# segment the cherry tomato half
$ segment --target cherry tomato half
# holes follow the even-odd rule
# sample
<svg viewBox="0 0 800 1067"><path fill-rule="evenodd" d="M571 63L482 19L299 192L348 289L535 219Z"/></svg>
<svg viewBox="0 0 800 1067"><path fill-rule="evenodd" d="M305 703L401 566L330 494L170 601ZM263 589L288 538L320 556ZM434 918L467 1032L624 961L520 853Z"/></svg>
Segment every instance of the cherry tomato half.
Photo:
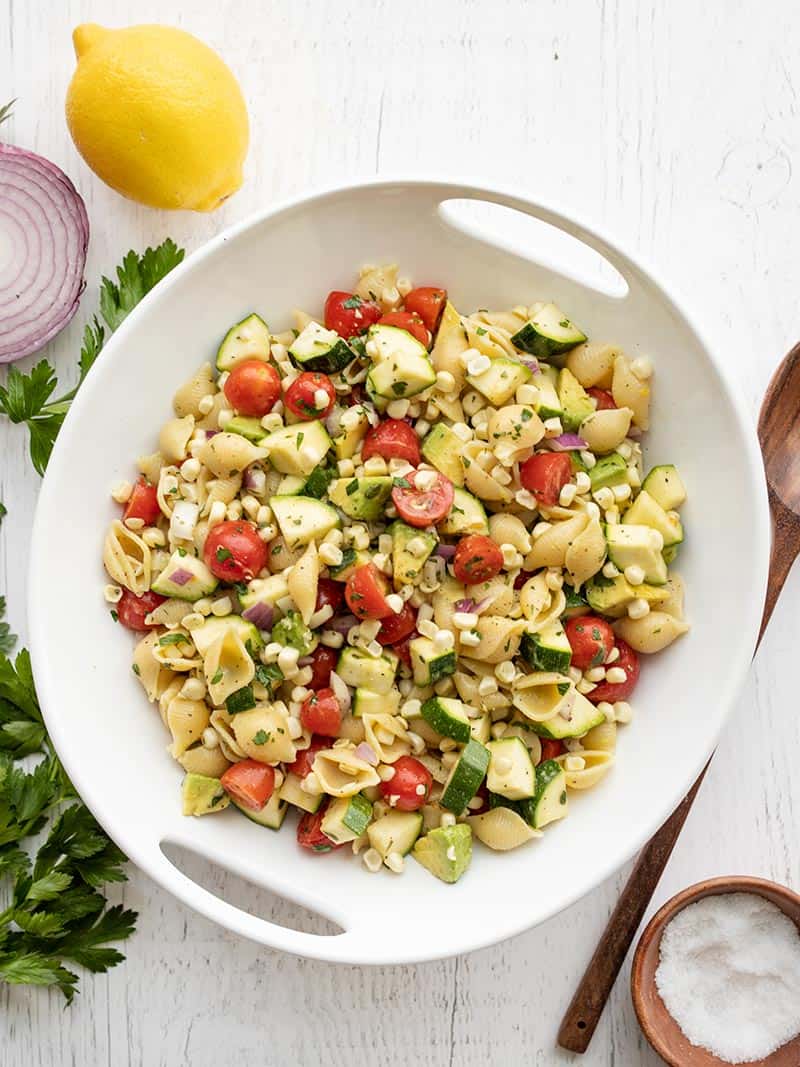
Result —
<svg viewBox="0 0 800 1067"><path fill-rule="evenodd" d="M352 613L360 619L384 619L394 614L386 599L389 584L374 564L370 562L357 567L347 580L345 588L345 599Z"/></svg>
<svg viewBox="0 0 800 1067"><path fill-rule="evenodd" d="M143 632L158 624L149 624L145 623L145 617L167 599L149 590L138 597L129 590L123 589L122 595L115 609L120 623L127 628L136 632Z"/></svg>
<svg viewBox="0 0 800 1067"><path fill-rule="evenodd" d="M141 478L135 485L124 511L123 520L132 519L141 519L147 527L156 523L161 514L157 496L157 488Z"/></svg>
<svg viewBox="0 0 800 1067"><path fill-rule="evenodd" d="M473 584L488 581L496 576L501 571L503 564L503 557L501 549L490 537L478 534L463 537L457 545L453 561L455 577L464 584Z"/></svg>
<svg viewBox="0 0 800 1067"><path fill-rule="evenodd" d="M382 309L376 302L363 299L355 294L342 291L331 291L327 297L324 312L324 319L326 328L333 330L346 339L363 332L382 317Z"/></svg>
<svg viewBox="0 0 800 1067"><path fill-rule="evenodd" d="M404 304L406 311L414 313L418 315L432 335L436 334L447 300L447 290L433 287L420 287L412 290L405 297Z"/></svg>
<svg viewBox="0 0 800 1067"><path fill-rule="evenodd" d="M382 622L381 627L376 636L376 640L383 645L393 645L409 636L416 627L416 611L406 602L400 612L384 618Z"/></svg>
<svg viewBox="0 0 800 1067"><path fill-rule="evenodd" d="M342 583L328 578L320 578L318 581L317 596L315 606L315 611L319 611L322 607L330 605L335 615L343 602L344 594Z"/></svg>
<svg viewBox="0 0 800 1067"><path fill-rule="evenodd" d="M392 499L402 519L410 525L421 528L440 522L449 514L454 498L454 490L452 482L440 473L415 471L408 474L407 479L409 487L395 486L392 491ZM416 486L423 473L426 480L426 488Z"/></svg>
<svg viewBox="0 0 800 1067"><path fill-rule="evenodd" d="M304 814L298 825L297 832L297 842L303 847L318 853L328 852L343 847L343 844L335 844L321 831L321 823L328 805L324 804L317 812Z"/></svg>
<svg viewBox="0 0 800 1067"><path fill-rule="evenodd" d="M380 317L379 324L391 326L406 330L410 334L427 348L431 341L431 334L420 316L408 311L392 311Z"/></svg>
<svg viewBox="0 0 800 1067"><path fill-rule="evenodd" d="M561 489L572 479L572 465L568 453L556 453L542 452L531 456L520 466L520 480L524 488L532 493L539 504L551 507L557 505Z"/></svg>
<svg viewBox="0 0 800 1067"><path fill-rule="evenodd" d="M387 781L381 781L379 788L383 798L397 797L391 806L400 811L416 811L426 803L432 786L432 776L425 766L418 760L410 756L402 756L393 763L394 775ZM422 792L417 791L422 786Z"/></svg>
<svg viewBox="0 0 800 1067"><path fill-rule="evenodd" d="M251 580L265 567L267 560L267 546L259 537L255 524L242 520L220 522L209 531L204 548L204 559L207 566L217 578L230 583Z"/></svg>
<svg viewBox="0 0 800 1067"><path fill-rule="evenodd" d="M307 697L300 710L300 721L304 729L317 734L328 737L337 737L341 724L341 709L338 700L331 688L323 688Z"/></svg>
<svg viewBox="0 0 800 1067"><path fill-rule="evenodd" d="M544 762L545 760L554 759L565 751L563 742L560 740L541 738L541 758L540 762Z"/></svg>
<svg viewBox="0 0 800 1067"><path fill-rule="evenodd" d="M302 372L291 384L286 391L284 398L285 405L294 415L303 420L325 418L332 410L336 397L335 389L328 375L318 372ZM322 394L326 394L324 403Z"/></svg>
<svg viewBox="0 0 800 1067"><path fill-rule="evenodd" d="M273 767L252 759L246 759L233 764L225 771L220 780L225 791L245 807L252 810L261 810L272 795L275 785L275 773Z"/></svg>
<svg viewBox="0 0 800 1067"><path fill-rule="evenodd" d="M329 686L331 673L335 667L339 657L335 650L320 644L311 654L311 660L312 676L307 685L311 690L319 690Z"/></svg>
<svg viewBox="0 0 800 1067"><path fill-rule="evenodd" d="M330 741L326 738L312 738L308 748L297 752L296 758L294 762L287 765L287 770L300 778L304 778L312 771L316 753L323 749L330 748Z"/></svg>
<svg viewBox="0 0 800 1067"><path fill-rule="evenodd" d="M409 635L396 643L392 645L392 650L399 658L402 663L410 670L412 667L412 662L410 650L410 644L415 638L419 637L418 631L414 628Z"/></svg>
<svg viewBox="0 0 800 1067"><path fill-rule="evenodd" d="M231 406L242 415L260 418L269 413L280 396L281 390L280 376L273 366L259 359L248 359L233 367L224 385L224 393Z"/></svg>
<svg viewBox="0 0 800 1067"><path fill-rule="evenodd" d="M610 625L603 619L593 615L583 615L570 618L565 625L565 632L572 650L572 664L581 670L585 670L602 665L615 644L615 635Z"/></svg>
<svg viewBox="0 0 800 1067"><path fill-rule="evenodd" d="M586 391L596 402L596 410L606 410L615 409L617 406L612 395L609 391L596 387L590 387Z"/></svg>
<svg viewBox="0 0 800 1067"><path fill-rule="evenodd" d="M419 439L412 427L401 419L386 419L367 431L362 448L362 462L376 455L385 459L400 458L415 466L421 461Z"/></svg>
<svg viewBox="0 0 800 1067"><path fill-rule="evenodd" d="M608 667L621 668L626 674L626 681L619 683L602 682L586 696L592 703L624 701L629 699L637 683L640 671L639 656L624 640L617 638L616 646L620 653L618 659Z"/></svg>

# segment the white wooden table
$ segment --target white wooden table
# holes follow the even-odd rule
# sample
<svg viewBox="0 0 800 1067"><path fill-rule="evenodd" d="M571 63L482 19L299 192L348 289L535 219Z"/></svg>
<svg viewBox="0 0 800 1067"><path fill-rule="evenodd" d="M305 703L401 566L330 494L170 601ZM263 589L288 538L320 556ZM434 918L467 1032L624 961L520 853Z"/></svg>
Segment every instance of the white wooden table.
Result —
<svg viewBox="0 0 800 1067"><path fill-rule="evenodd" d="M800 26L791 0L490 0L405 1L235 0L190 4L165 0L0 0L0 98L20 98L4 138L40 151L65 167L86 199L93 228L83 305L72 325L49 350L64 380L72 381L83 323L95 308L97 282L130 246L140 250L170 234L190 249L272 199L347 178L385 172L437 171L506 183L596 220L675 283L738 369L742 391L755 414L770 372L800 332L797 258L799 177L792 164L800 145ZM513 941L455 960L413 967L368 969L326 965L285 957L237 939L188 911L134 870L123 900L142 914L126 963L106 977L86 978L70 1011L57 993L0 989L0 1057L5 1067L112 1064L116 1067L251 1065L406 1065L560 1064L572 1059L554 1048L557 1023L627 874L627 868L563 915ZM62 104L73 65L69 32L83 20L118 25L159 20L183 26L219 49L242 80L252 118L252 146L243 190L214 216L161 214L123 201L88 173L68 139ZM793 576L655 902L707 875L748 872L800 886L798 842L800 719L790 662L800 594L800 575ZM38 487L21 430L0 424L0 495L10 510L0 538L0 578L15 629L24 635L27 545ZM631 1009L626 973L622 977L584 1063L624 1067L660 1062L645 1046ZM232 899L258 907L258 895L219 875L211 875ZM736 621L720 619L720 640Z"/></svg>

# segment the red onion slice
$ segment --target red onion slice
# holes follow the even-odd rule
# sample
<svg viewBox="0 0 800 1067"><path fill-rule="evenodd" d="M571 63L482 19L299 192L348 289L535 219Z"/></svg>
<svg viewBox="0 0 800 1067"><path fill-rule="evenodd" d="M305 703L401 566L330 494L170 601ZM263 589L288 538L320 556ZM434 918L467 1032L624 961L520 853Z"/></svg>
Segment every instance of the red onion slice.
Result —
<svg viewBox="0 0 800 1067"><path fill-rule="evenodd" d="M184 568L177 568L169 577L170 581L179 587L183 586L194 577L193 573L189 570Z"/></svg>
<svg viewBox="0 0 800 1067"><path fill-rule="evenodd" d="M472 613L475 609L475 601L469 597L455 601L454 606L455 610L460 613Z"/></svg>
<svg viewBox="0 0 800 1067"><path fill-rule="evenodd" d="M11 145L0 144L0 362L11 362L37 351L62 330L75 314L85 283L83 278L89 235L89 224L84 202L69 179L59 168L39 155Z"/></svg>
<svg viewBox="0 0 800 1067"><path fill-rule="evenodd" d="M534 357L526 358L520 361L535 374L539 372L540 368L538 360Z"/></svg>
<svg viewBox="0 0 800 1067"><path fill-rule="evenodd" d="M354 755L370 765L375 767L379 763L379 759L371 746L366 742L361 742L356 747L354 751Z"/></svg>
<svg viewBox="0 0 800 1067"><path fill-rule="evenodd" d="M261 603L257 603L245 610L242 614L242 618L255 625L258 630L263 631L271 631L273 623L274 611L272 605Z"/></svg>
<svg viewBox="0 0 800 1067"><path fill-rule="evenodd" d="M353 614L346 614L334 618L329 621L327 627L344 636L354 626L358 625L359 621Z"/></svg>
<svg viewBox="0 0 800 1067"><path fill-rule="evenodd" d="M452 558L454 556L457 546L439 543L434 551L435 555L447 560Z"/></svg>
<svg viewBox="0 0 800 1067"><path fill-rule="evenodd" d="M571 433L565 433L553 438L548 439L546 443L552 450L560 452L575 450L583 450L588 448L587 442L577 434Z"/></svg>

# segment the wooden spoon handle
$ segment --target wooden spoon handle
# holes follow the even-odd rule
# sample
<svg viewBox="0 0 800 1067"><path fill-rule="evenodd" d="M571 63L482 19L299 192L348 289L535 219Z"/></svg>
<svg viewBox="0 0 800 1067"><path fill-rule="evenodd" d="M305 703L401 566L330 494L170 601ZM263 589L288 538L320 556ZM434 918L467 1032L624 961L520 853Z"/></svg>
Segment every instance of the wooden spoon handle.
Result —
<svg viewBox="0 0 800 1067"><path fill-rule="evenodd" d="M618 974L676 843L709 765L710 759L685 798L642 850L562 1021L558 1034L558 1044L571 1051L583 1054L587 1049ZM757 646L760 642L800 546L800 522L770 492L770 505L773 522L773 536L767 592Z"/></svg>

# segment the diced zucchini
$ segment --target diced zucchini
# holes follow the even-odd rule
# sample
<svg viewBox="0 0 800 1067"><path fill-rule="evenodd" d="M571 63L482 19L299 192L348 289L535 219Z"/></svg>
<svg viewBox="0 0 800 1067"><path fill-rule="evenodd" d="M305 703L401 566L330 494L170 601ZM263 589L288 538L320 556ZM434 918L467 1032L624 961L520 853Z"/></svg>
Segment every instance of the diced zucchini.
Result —
<svg viewBox="0 0 800 1067"><path fill-rule="evenodd" d="M539 394L537 402L534 406L537 414L542 421L552 418L561 418L563 413L557 390L557 370L553 367L542 365L538 373L533 376L532 383L538 390Z"/></svg>
<svg viewBox="0 0 800 1067"><path fill-rule="evenodd" d="M574 701L570 709L568 719L560 713L543 722L536 722L530 721L529 728L541 737L552 739L559 739L582 736L592 728L605 720L604 712L600 711L581 694L576 692L574 696Z"/></svg>
<svg viewBox="0 0 800 1067"><path fill-rule="evenodd" d="M329 564L328 567L330 577L338 581L346 581L357 567L367 563L371 562L371 556L366 552L349 547L342 549L342 561L338 564Z"/></svg>
<svg viewBox="0 0 800 1067"><path fill-rule="evenodd" d="M686 490L675 466L671 464L655 466L647 475L641 485L665 511L675 510L683 504L686 498Z"/></svg>
<svg viewBox="0 0 800 1067"><path fill-rule="evenodd" d="M248 359L258 359L268 362L270 355L270 335L268 326L257 314L252 313L229 329L219 346L216 358L216 365L219 372L229 371L238 363Z"/></svg>
<svg viewBox="0 0 800 1067"><path fill-rule="evenodd" d="M355 693L352 708L352 714L356 717L361 717L366 714L395 714L399 709L401 698L399 690L393 687L387 693L379 693L363 687L358 687Z"/></svg>
<svg viewBox="0 0 800 1067"><path fill-rule="evenodd" d="M354 840L366 831L372 817L372 805L362 793L352 796L335 799L329 804L321 823L321 831L336 845Z"/></svg>
<svg viewBox="0 0 800 1067"><path fill-rule="evenodd" d="M521 800L535 795L535 780L534 769L528 749L519 737L510 737L490 741L486 746L490 753L490 761L487 774L487 787L489 791L503 796L511 800Z"/></svg>
<svg viewBox="0 0 800 1067"><path fill-rule="evenodd" d="M456 487L454 491L454 499L448 516L438 525L438 529L441 533L455 536L477 533L488 534L489 530L488 521L483 505L475 496L463 489Z"/></svg>
<svg viewBox="0 0 800 1067"><path fill-rule="evenodd" d="M456 654L454 649L443 651L439 650L431 639L424 637L417 637L411 641L409 646L412 662L414 682L419 686L433 685L442 678L455 673L456 665Z"/></svg>
<svg viewBox="0 0 800 1067"><path fill-rule="evenodd" d="M151 585L152 591L160 595L193 602L214 592L218 585L218 580L203 561L179 549L174 552L165 567Z"/></svg>
<svg viewBox="0 0 800 1067"><path fill-rule="evenodd" d="M667 579L667 568L661 553L663 546L663 537L661 533L647 526L627 524L605 525L605 533L609 558L623 573L626 567L636 565L644 571L645 582L655 585L663 585Z"/></svg>
<svg viewBox="0 0 800 1067"><path fill-rule="evenodd" d="M624 484L627 480L627 464L624 458L617 452L612 452L598 459L594 467L588 472L591 484L591 489L594 493L601 488Z"/></svg>
<svg viewBox="0 0 800 1067"><path fill-rule="evenodd" d="M192 640L199 654L204 657L213 643L224 632L231 630L239 637L244 645L252 649L252 655L256 655L265 644L256 626L240 616L234 614L222 617L207 616L201 625L194 627L191 632Z"/></svg>
<svg viewBox="0 0 800 1067"><path fill-rule="evenodd" d="M634 587L629 584L622 573L611 580L599 573L587 583L586 590L589 606L596 612L614 618L619 618L626 614L627 605L637 598L646 600L651 607L655 607L669 598L669 591L662 586L655 586L645 583Z"/></svg>
<svg viewBox="0 0 800 1067"><path fill-rule="evenodd" d="M351 412L355 412L356 417L353 421L353 425L348 428L342 428L342 433L334 439L334 446L337 460L352 458L358 450L368 430L370 425L366 409L361 405L347 409Z"/></svg>
<svg viewBox="0 0 800 1067"><path fill-rule="evenodd" d="M675 515L670 515L655 499L647 490L642 489L634 501L623 515L625 525L644 525L656 530L662 535L665 549L683 542L683 528L680 519Z"/></svg>
<svg viewBox="0 0 800 1067"><path fill-rule="evenodd" d="M568 319L554 303L544 305L510 340L518 348L538 358L547 360L566 352L587 340L586 335Z"/></svg>
<svg viewBox="0 0 800 1067"><path fill-rule="evenodd" d="M268 434L261 440L260 445L268 451L270 464L281 473L308 477L324 458L331 446L331 440L322 422L315 420L283 427Z"/></svg>
<svg viewBox="0 0 800 1067"><path fill-rule="evenodd" d="M339 516L334 508L320 500L314 498L301 496L275 496L270 499L270 505L286 543L291 550L307 545L311 540L320 540L331 530L340 526Z"/></svg>
<svg viewBox="0 0 800 1067"><path fill-rule="evenodd" d="M433 828L424 836L418 839L413 849L413 857L439 879L450 884L455 883L468 868L471 860L472 850L472 832L469 826L463 823L450 826Z"/></svg>
<svg viewBox="0 0 800 1067"><path fill-rule="evenodd" d="M535 779L535 794L531 801L526 804L524 816L531 826L536 829L542 829L545 825L565 817L568 811L566 776L562 766L554 760L546 760L536 766Z"/></svg>
<svg viewBox="0 0 800 1067"><path fill-rule="evenodd" d="M536 633L523 632L521 640L520 654L534 670L567 674L571 660L571 647L560 622L556 620Z"/></svg>
<svg viewBox="0 0 800 1067"><path fill-rule="evenodd" d="M470 734L473 739L484 745L490 740L492 721L489 712L485 712L470 720Z"/></svg>
<svg viewBox="0 0 800 1067"><path fill-rule="evenodd" d="M464 468L461 456L463 448L463 441L443 422L437 422L425 437L422 443L421 450L426 460L449 479L455 486L462 487L464 483Z"/></svg>
<svg viewBox="0 0 800 1067"><path fill-rule="evenodd" d="M392 479L387 476L371 476L369 477L337 478L330 483L328 494L330 501L342 510L345 514L354 519L368 521L376 521L384 515L386 502L392 490Z"/></svg>
<svg viewBox="0 0 800 1067"><path fill-rule="evenodd" d="M421 813L415 812L392 811L371 823L367 828L368 839L371 847L376 849L384 861L392 853L398 853L402 856L410 852L421 832L423 819Z"/></svg>
<svg viewBox="0 0 800 1067"><path fill-rule="evenodd" d="M374 324L368 328L367 342L375 345L377 353L373 358L374 364L395 360L401 357L407 357L412 359L423 358L428 359L428 349L405 329L385 324Z"/></svg>
<svg viewBox="0 0 800 1067"><path fill-rule="evenodd" d="M584 420L595 411L595 404L568 368L564 367L559 373L557 390L562 413L561 419L564 430L568 432L576 432Z"/></svg>
<svg viewBox="0 0 800 1067"><path fill-rule="evenodd" d="M399 355L388 359L374 366L369 373L368 378L369 386L378 396L388 400L412 397L433 385L436 380L436 373L427 354L423 356L407 356Z"/></svg>
<svg viewBox="0 0 800 1067"><path fill-rule="evenodd" d="M568 618L585 613L588 605L585 597L571 586L566 585L562 586L566 601L563 616Z"/></svg>
<svg viewBox="0 0 800 1067"><path fill-rule="evenodd" d="M413 584L418 579L423 566L437 545L437 540L435 536L420 529L413 528L398 520L391 524L387 532L392 536L393 583L396 590L407 584ZM411 552L408 547L414 541L415 552Z"/></svg>
<svg viewBox="0 0 800 1067"><path fill-rule="evenodd" d="M484 779L490 763L490 754L488 748L471 738L462 751L458 760L452 769L444 785L441 801L442 806L458 815L466 809L469 801L473 798Z"/></svg>
<svg viewBox="0 0 800 1067"><path fill-rule="evenodd" d="M281 798L279 792L275 791L261 810L255 810L247 807L235 799L231 798L234 806L251 821L260 825L276 831L280 829L284 820L288 806L287 801Z"/></svg>
<svg viewBox="0 0 800 1067"><path fill-rule="evenodd" d="M248 584L246 592L239 594L239 601L243 612L259 604L263 604L275 608L278 602L289 595L286 579L280 574L276 574L263 579L258 578L251 580Z"/></svg>
<svg viewBox="0 0 800 1067"><path fill-rule="evenodd" d="M532 375L532 371L521 362L504 357L497 357L492 360L489 368L478 375L466 375L467 382L485 397L496 408L508 403L514 396L518 386L529 381Z"/></svg>
<svg viewBox="0 0 800 1067"><path fill-rule="evenodd" d="M302 495L306 481L302 476L294 475L284 475L278 485L276 495L281 496L293 496Z"/></svg>
<svg viewBox="0 0 800 1067"><path fill-rule="evenodd" d="M226 423L225 428L225 432L238 434L253 442L258 442L264 437L264 430L258 418L242 416L236 416Z"/></svg>
<svg viewBox="0 0 800 1067"><path fill-rule="evenodd" d="M183 779L182 786L183 816L200 816L222 810L230 804L230 798L224 789L219 779L195 773L187 773Z"/></svg>
<svg viewBox="0 0 800 1067"><path fill-rule="evenodd" d="M439 734L444 737L449 737L461 743L467 743L471 737L470 721L467 715L465 705L457 699L434 696L422 703L421 712L423 719Z"/></svg>
<svg viewBox="0 0 800 1067"><path fill-rule="evenodd" d="M323 799L322 794L313 794L305 792L301 787L301 779L292 772L288 772L280 788L279 795L281 800L310 813L315 813L319 808Z"/></svg>
<svg viewBox="0 0 800 1067"><path fill-rule="evenodd" d="M336 672L346 684L354 688L364 688L380 694L386 694L392 689L398 664L398 656L386 649L380 657L374 657L361 649L345 647L340 654L337 665Z"/></svg>
<svg viewBox="0 0 800 1067"><path fill-rule="evenodd" d="M322 372L328 374L338 373L353 360L355 354L344 339L333 330L329 330L315 322L310 322L298 336L289 348L289 354L293 361L301 370Z"/></svg>

